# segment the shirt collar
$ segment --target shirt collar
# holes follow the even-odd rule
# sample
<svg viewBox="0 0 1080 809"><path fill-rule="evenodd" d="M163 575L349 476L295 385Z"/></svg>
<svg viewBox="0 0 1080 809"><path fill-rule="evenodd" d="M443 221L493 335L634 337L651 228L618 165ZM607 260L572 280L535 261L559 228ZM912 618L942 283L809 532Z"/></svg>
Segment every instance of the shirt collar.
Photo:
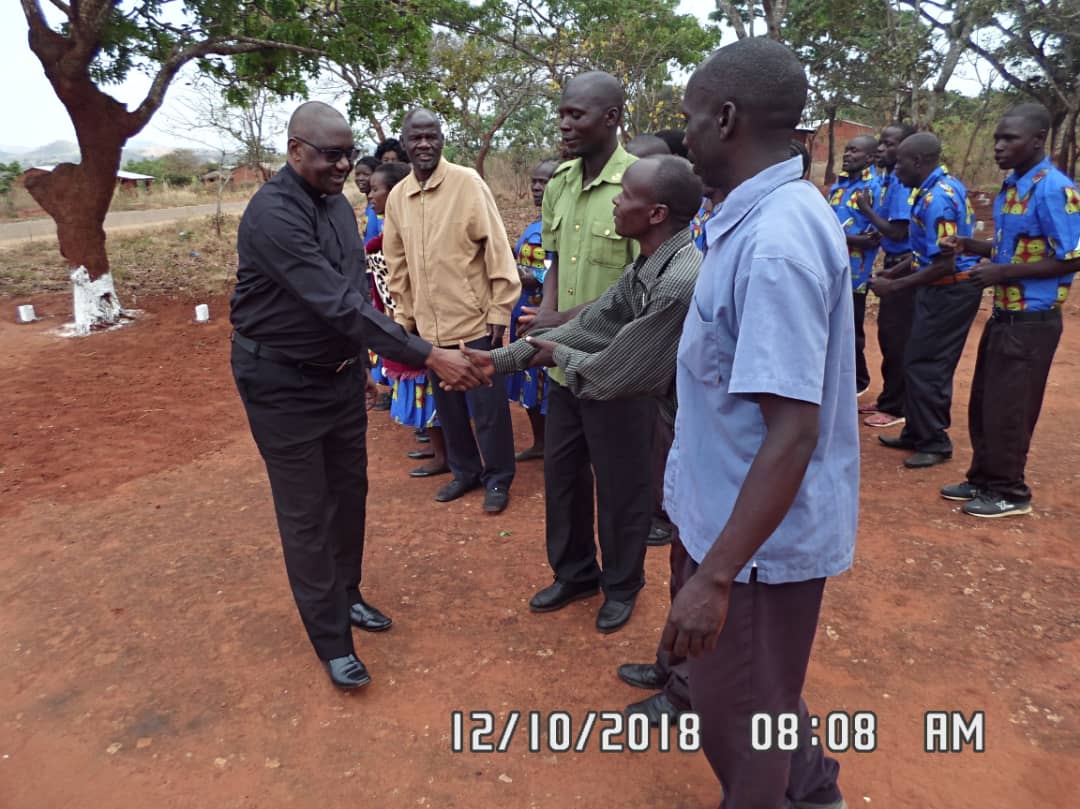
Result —
<svg viewBox="0 0 1080 809"><path fill-rule="evenodd" d="M802 175L802 158L797 156L767 168L742 183L733 190L706 224L707 243L710 248L724 235L738 224L760 200L784 184L799 180Z"/></svg>
<svg viewBox="0 0 1080 809"><path fill-rule="evenodd" d="M446 177L448 170L448 161L440 155L440 159L431 176L426 180L422 187L413 170L411 171L406 179L406 183L405 192L407 196L412 196L418 194L423 190L429 191L438 187Z"/></svg>
<svg viewBox="0 0 1080 809"><path fill-rule="evenodd" d="M877 175L874 165L870 165L865 168L854 177L846 171L841 170L837 176L838 180L843 179L851 182L860 181L867 182L875 178Z"/></svg>
<svg viewBox="0 0 1080 809"><path fill-rule="evenodd" d="M692 237L689 228L681 228L659 246L649 257L640 256L635 266L639 280L648 283L657 278L660 272L670 261L679 250L692 244Z"/></svg>
<svg viewBox="0 0 1080 809"><path fill-rule="evenodd" d="M918 190L920 195L926 192L939 182L942 178L946 176L947 172L944 166L938 166L931 173L920 185Z"/></svg>
<svg viewBox="0 0 1080 809"><path fill-rule="evenodd" d="M621 144L617 144L615 150L605 164L599 175L582 189L587 191L603 183L621 184L623 174L628 166L637 159L624 150ZM570 162L566 171L570 175L569 179L572 185L580 187L583 180L584 163L582 158L577 158Z"/></svg>
<svg viewBox="0 0 1080 809"><path fill-rule="evenodd" d="M1044 156L1043 160L1038 163L1022 176L1017 177L1015 170L1008 175L1003 182L1003 187L1016 186L1018 197L1023 198L1029 194L1036 181L1036 178L1040 171L1048 170L1051 166L1051 164L1048 156Z"/></svg>
<svg viewBox="0 0 1080 809"><path fill-rule="evenodd" d="M326 196L320 192L311 185L290 165L286 162L282 172L286 178L310 197L314 201L318 203L325 203Z"/></svg>

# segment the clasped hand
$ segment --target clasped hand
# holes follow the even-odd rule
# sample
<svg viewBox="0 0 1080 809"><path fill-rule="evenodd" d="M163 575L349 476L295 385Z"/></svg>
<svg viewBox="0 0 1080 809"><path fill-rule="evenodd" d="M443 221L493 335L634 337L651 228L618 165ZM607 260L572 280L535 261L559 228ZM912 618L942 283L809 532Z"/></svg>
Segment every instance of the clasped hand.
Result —
<svg viewBox="0 0 1080 809"><path fill-rule="evenodd" d="M440 375L440 388L450 391L468 391L483 384L491 386L496 372L491 351L467 347L466 343L460 342L458 356L472 367L473 374L464 374L455 380ZM555 365L554 352L557 347L556 343L536 338L529 337L525 340L537 350L530 361L529 367L551 367ZM477 378L482 378L482 382L476 382Z"/></svg>

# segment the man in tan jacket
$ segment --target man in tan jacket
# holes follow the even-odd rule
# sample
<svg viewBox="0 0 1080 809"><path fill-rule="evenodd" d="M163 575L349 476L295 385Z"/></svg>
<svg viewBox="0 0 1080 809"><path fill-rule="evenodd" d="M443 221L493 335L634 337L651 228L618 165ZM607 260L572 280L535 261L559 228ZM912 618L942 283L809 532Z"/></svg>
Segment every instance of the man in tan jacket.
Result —
<svg viewBox="0 0 1080 809"><path fill-rule="evenodd" d="M401 140L414 171L392 189L386 204L383 249L389 271L389 287L396 306L396 319L406 330L415 331L435 346L456 347L460 342L483 351L499 346L522 288L506 232L489 187L475 171L441 159L444 141L439 120L429 110L417 109L405 115ZM444 432L453 480L437 493L435 500L448 503L482 484L486 490L483 511L497 514L505 509L515 469L512 427L504 377L495 377L492 385L464 393L441 390L437 375L430 373L439 419ZM475 421L475 437L469 420Z"/></svg>

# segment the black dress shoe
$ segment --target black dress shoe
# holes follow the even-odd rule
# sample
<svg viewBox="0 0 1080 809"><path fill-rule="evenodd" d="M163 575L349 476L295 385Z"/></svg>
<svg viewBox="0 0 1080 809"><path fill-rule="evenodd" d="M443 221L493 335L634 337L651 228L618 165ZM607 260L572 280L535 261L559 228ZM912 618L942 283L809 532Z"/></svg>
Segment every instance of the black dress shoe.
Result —
<svg viewBox="0 0 1080 809"><path fill-rule="evenodd" d="M505 487L499 486L494 486L486 491L483 504L483 512L490 514L498 514L505 510L509 501L509 492Z"/></svg>
<svg viewBox="0 0 1080 809"><path fill-rule="evenodd" d="M647 546L660 546L669 545L672 541L672 530L661 523L654 521L651 526L647 539Z"/></svg>
<svg viewBox="0 0 1080 809"><path fill-rule="evenodd" d="M911 441L898 436L888 436L878 435L879 442L885 446L890 448L906 450L914 450L914 445Z"/></svg>
<svg viewBox="0 0 1080 809"><path fill-rule="evenodd" d="M422 466L412 470L408 473L410 477L419 478L441 475L451 473L449 466L445 464L437 468L433 469Z"/></svg>
<svg viewBox="0 0 1080 809"><path fill-rule="evenodd" d="M598 583L574 584L566 583L556 580L553 584L536 593L529 602L530 609L534 612L546 612L561 609L570 603L596 595L599 591Z"/></svg>
<svg viewBox="0 0 1080 809"><path fill-rule="evenodd" d="M407 458L412 459L428 459L434 457L434 452L428 448L424 450L415 450L407 452Z"/></svg>
<svg viewBox="0 0 1080 809"><path fill-rule="evenodd" d="M908 468L926 468L943 463L951 459L951 454L928 452L917 452L904 460L904 466Z"/></svg>
<svg viewBox="0 0 1080 809"><path fill-rule="evenodd" d="M660 692L642 701L628 705L624 712L628 717L634 714L643 714L648 717L649 725L656 727L660 725L660 719L662 715L667 715L670 721L668 726L674 726L681 712L673 705L664 693Z"/></svg>
<svg viewBox="0 0 1080 809"><path fill-rule="evenodd" d="M354 654L323 661L324 666L328 673L333 684L339 688L346 689L354 689L367 685L371 679L364 665Z"/></svg>
<svg viewBox="0 0 1080 809"><path fill-rule="evenodd" d="M361 600L350 607L350 620L353 625L363 630L371 632L382 632L392 627L392 620L376 608Z"/></svg>
<svg viewBox="0 0 1080 809"><path fill-rule="evenodd" d="M468 492L479 487L480 485L479 481L468 482L455 478L451 482L438 491L434 499L438 502L449 502L458 499Z"/></svg>
<svg viewBox="0 0 1080 809"><path fill-rule="evenodd" d="M623 681L632 686L648 690L654 690L664 686L668 676L654 663L639 664L631 663L620 665L617 670L617 674Z"/></svg>
<svg viewBox="0 0 1080 809"><path fill-rule="evenodd" d="M632 597L627 601L618 601L611 599L606 599L597 615L596 624L598 631L605 634L614 632L621 628L630 618L634 608L636 598Z"/></svg>

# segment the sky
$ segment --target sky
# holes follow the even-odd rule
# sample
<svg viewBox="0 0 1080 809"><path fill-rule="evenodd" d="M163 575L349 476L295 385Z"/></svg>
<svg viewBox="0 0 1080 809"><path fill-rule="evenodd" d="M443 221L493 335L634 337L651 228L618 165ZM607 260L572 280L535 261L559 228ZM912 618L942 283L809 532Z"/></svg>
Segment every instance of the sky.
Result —
<svg viewBox="0 0 1080 809"><path fill-rule="evenodd" d="M56 98L39 62L29 48L27 41L27 24L19 4L13 0L0 1L0 75L5 77L0 86L0 108L9 112L0 121L0 149L38 147L57 140L75 141L74 130L62 105ZM164 146L202 148L202 144L184 140L173 133L167 119L183 117L175 98L184 91L180 82L174 82L161 109L135 140ZM150 78L133 72L125 83L108 88L108 92L131 109L140 103L149 88ZM704 21L715 7L715 0L681 0L680 12L694 14Z"/></svg>
<svg viewBox="0 0 1080 809"><path fill-rule="evenodd" d="M20 5L12 0L0 1L0 74L6 78L0 83L0 108L9 112L0 122L0 149L38 147L57 140L75 141L74 130L63 107L55 96L37 59L30 50L27 41L27 26ZM184 117L176 99L183 93L182 72L180 81L174 82L161 109L136 139L140 143L148 142L163 147L183 148L204 148L205 144L183 139L175 133L177 126L168 122ZM124 84L108 88L108 92L131 109L140 103L149 87L150 78L133 72ZM704 22L715 8L715 0L682 0L678 9L683 13L692 13Z"/></svg>

